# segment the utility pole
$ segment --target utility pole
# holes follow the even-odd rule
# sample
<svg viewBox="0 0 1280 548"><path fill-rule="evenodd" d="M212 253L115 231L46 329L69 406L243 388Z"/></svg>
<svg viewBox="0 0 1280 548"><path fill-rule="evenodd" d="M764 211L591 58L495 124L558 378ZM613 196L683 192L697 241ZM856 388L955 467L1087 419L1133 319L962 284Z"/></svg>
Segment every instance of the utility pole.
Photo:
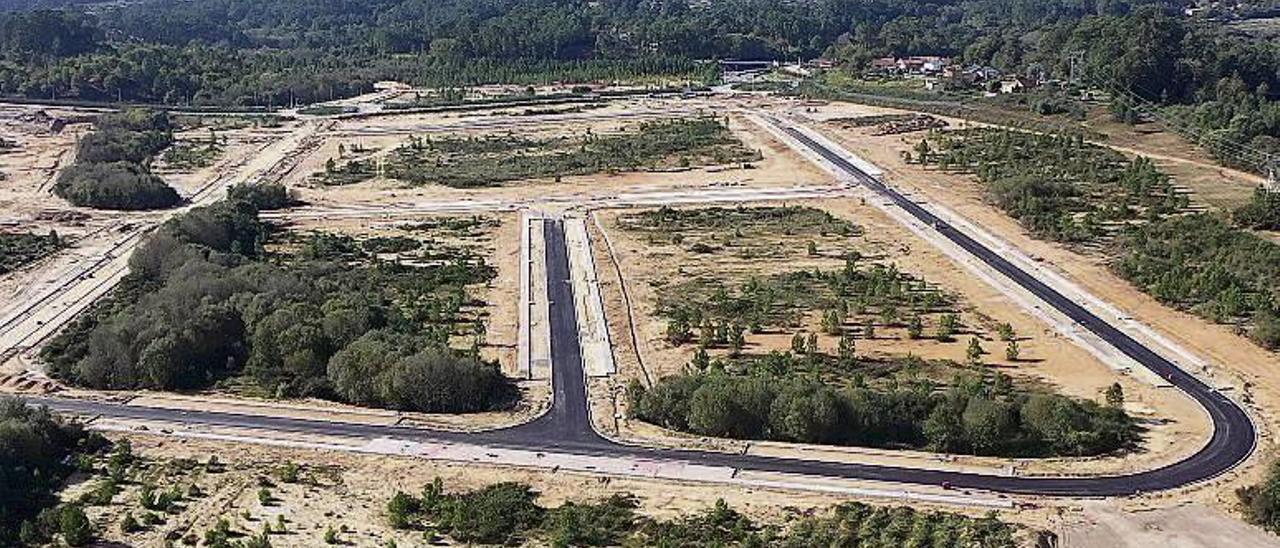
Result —
<svg viewBox="0 0 1280 548"><path fill-rule="evenodd" d="M1073 87L1076 81L1076 68L1078 64L1083 62L1084 50L1074 50L1069 53L1069 73L1068 88Z"/></svg>

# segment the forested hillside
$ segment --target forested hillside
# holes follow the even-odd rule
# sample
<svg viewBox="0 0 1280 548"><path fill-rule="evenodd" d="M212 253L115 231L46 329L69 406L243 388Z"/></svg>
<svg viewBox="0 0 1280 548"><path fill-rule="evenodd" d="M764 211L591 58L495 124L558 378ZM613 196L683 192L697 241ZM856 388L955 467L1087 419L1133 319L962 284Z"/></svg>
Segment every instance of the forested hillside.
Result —
<svg viewBox="0 0 1280 548"><path fill-rule="evenodd" d="M899 2L842 0L776 1L600 0L385 0L322 2L215 0L198 2L150 1L93 7L91 13L35 11L0 14L0 93L33 97L233 105L306 102L365 91L373 81L390 77L420 84L450 85L495 82L533 83L560 80L610 80L654 76L713 77L714 71L693 60L811 58L825 54L855 66L877 55L935 54L957 56L1007 69L1063 72L1068 66L1067 52L1084 49L1089 67L1103 70L1143 95L1174 101L1194 100L1215 92L1220 78L1237 75L1249 92L1265 81L1274 90L1276 48L1231 38L1214 29L1181 21L1181 0L913 0Z"/></svg>

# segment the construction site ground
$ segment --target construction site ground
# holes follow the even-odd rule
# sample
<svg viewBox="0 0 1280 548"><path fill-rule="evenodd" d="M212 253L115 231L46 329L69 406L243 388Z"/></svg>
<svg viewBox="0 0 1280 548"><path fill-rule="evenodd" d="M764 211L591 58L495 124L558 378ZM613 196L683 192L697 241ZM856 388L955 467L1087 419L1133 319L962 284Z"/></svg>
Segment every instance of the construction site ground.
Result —
<svg viewBox="0 0 1280 548"><path fill-rule="evenodd" d="M394 530L387 521L386 504L397 491L418 494L438 476L448 491L466 491L505 481L527 483L538 493L538 504L553 507L568 502L600 501L615 493L628 493L638 497L640 514L660 519L671 519L702 512L722 499L736 510L764 524L786 525L792 517L819 514L831 506L858 497L784 489L670 481L461 463L437 462L410 457L353 454L336 450L248 444L227 440L176 439L126 433L135 453L150 463L148 476L160 491L175 486L185 491L192 482L204 493L188 502L176 513L166 515L163 524L125 535L118 525L127 512L139 520L145 511L139 506L137 492L141 484L127 484L110 505L88 508L91 521L106 524L99 532L103 541L139 546L162 546L167 536L181 538L193 533L200 538L222 518L229 520L234 531L256 535L266 523L275 528L279 516L284 516L287 533L271 535L272 546L322 546L325 532L331 526L346 545L381 546L394 539L399 546L421 546L422 531ZM999 518L1036 529L1043 528L1057 510L1046 508L1032 510L996 511ZM221 472L165 473L182 468L184 459L204 464L216 453ZM980 517L992 510L936 505L916 502L910 505L917 510L954 512ZM280 468L288 464L299 465L302 481L287 484L278 479ZM90 489L95 482L85 479L61 493L69 501ZM268 481L272 500L265 506L259 501L258 491Z"/></svg>
<svg viewBox="0 0 1280 548"><path fill-rule="evenodd" d="M909 191L919 199L942 204L1042 261L1044 267L1059 273L1208 362L1210 370L1201 376L1224 388L1241 391L1242 400L1253 403L1251 409L1264 431L1274 431L1277 419L1273 410L1280 401L1280 355L1266 351L1228 326L1219 325L1164 306L1110 271L1106 255L1081 253L1048 241L1035 239L1014 220L985 200L980 185L972 176L944 173L905 162L902 153L917 144L919 135L873 137L861 130L845 130L833 124L822 124L821 129L842 146L876 164L886 172L886 179L896 187ZM1204 497L1221 508L1237 510L1234 488L1258 481L1265 467L1257 465L1271 460L1275 448L1265 434L1254 465L1240 468L1202 492ZM809 108L807 115L817 120L900 111L842 103L833 103ZM1235 184L1217 178L1214 186L1203 189L1208 194L1245 196L1256 186L1252 176L1239 175ZM1224 169L1203 162L1203 153L1198 154L1195 162L1180 162L1184 169L1196 169L1204 181L1215 180L1213 174ZM1179 180L1175 182L1190 189L1193 204L1214 205L1200 198L1201 189ZM1153 148L1177 151L1178 147L1148 144ZM1229 198L1228 204L1239 198Z"/></svg>
<svg viewBox="0 0 1280 548"><path fill-rule="evenodd" d="M1197 405L1179 393L1117 372L1003 295L869 205L850 199L787 203L818 208L862 227L866 234L851 245L866 255L922 278L960 297L961 320L967 333L946 344L928 337L910 341L903 328L880 328L874 340L858 339L857 353L861 356L882 357L913 355L928 359L948 359L963 364L971 329L989 353L982 358L987 367L1009 374L1019 381L1047 385L1051 391L1098 401L1106 387L1120 381L1126 395L1126 407L1146 429L1141 450L1121 456L1084 459L1002 459L874 449L799 447L792 444L716 441L722 445L765 454L920 465L942 468L976 469L1006 474L1012 466L1019 474L1114 473L1139 470L1175 461L1194 453L1209 437L1209 421ZM751 275L762 276L800 270L839 268L841 261L830 240L818 243L831 253L821 258L807 257L803 239L773 246L788 251L778 258L741 260L726 253L700 255L672 245L651 245L643 236L620 228L618 218L630 211L595 212L609 238L626 282L637 327L641 355L650 380L679 373L693 356L695 345L672 346L664 340L667 321L655 313L661 285L670 285L687 276L716 272L733 286ZM607 308L614 341L629 340L627 317L607 250L597 246L597 266L603 274ZM746 351L753 353L790 350L792 333L788 333L748 334ZM624 437L664 438L670 443L689 438L636 421L619 420ZM1018 333L1021 355L1018 361L1006 360L994 325L1006 321ZM622 377L613 382L623 385L631 378L645 378L633 354L619 346ZM833 353L839 338L820 333L818 347ZM617 394L618 411L597 416L625 415L625 398L617 388L600 394ZM820 318L814 313L805 324L809 332L819 331Z"/></svg>
<svg viewBox="0 0 1280 548"><path fill-rule="evenodd" d="M366 151L358 155L347 152L345 159L376 158L407 142L411 136L422 137L504 135L517 130L522 137L580 137L589 131L598 135L634 126L643 120L713 114L713 110L671 102L616 103L608 107L532 125L538 119L487 112L444 115L436 114L342 122L324 134L324 143L299 161L298 169L284 181L292 187L298 188L304 200L316 207L374 207L412 204L422 200L503 200L515 202L555 197L568 201L587 195L598 196L614 190L657 190L719 186L764 187L801 184L815 180L822 175L814 167L793 173L794 165L778 163L773 159L781 144L766 141L748 127L749 123L737 116L727 117L729 127L748 149L761 150L765 159L744 170L741 166L707 166L675 171L625 172L565 177L558 183L551 180L515 181L493 187L461 189L437 185L410 186L401 181L379 178L356 184L340 186L322 186L315 183L312 176L322 172L328 159L339 159L338 146L349 152L355 144ZM642 117L629 113L634 108ZM531 124L517 127L517 123Z"/></svg>
<svg viewBox="0 0 1280 548"><path fill-rule="evenodd" d="M982 331L989 361L1012 375L1045 383L1071 396L1100 400L1102 389L1117 380L1125 388L1126 408L1147 426L1142 450L1119 457L1017 461L908 452L701 439L627 421L621 403L628 379L652 380L678 371L690 358L692 347L674 349L662 341L666 323L653 313L655 290L648 281L672 275L675 260L699 265L694 257L662 255L617 227L618 210L598 211L588 223L619 375L589 380L594 417L603 434L665 445L708 447L765 454L1017 474L1116 473L1167 464L1197 450L1209 434L1203 412L1178 392L1114 370L871 206L846 199L790 203L820 208L866 229L865 241L901 267L964 297L966 325L987 324L977 315L1011 323L1020 336L1024 361L1008 364L992 332ZM438 474L451 487L470 488L506 479L531 482L551 505L580 495L627 491L641 496L643 513L664 517L709 506L718 497L756 518L778 519L853 496L791 490L759 490L737 486L675 483L349 453L334 449L267 447L227 441L128 434L139 451L159 459L216 455L233 466L204 506L191 505L177 521L202 534L219 515L236 516L247 509L254 520L235 526L256 533L264 515L285 512L296 534L272 538L273 546L316 546L328 525L347 525L344 537L361 546L393 538L412 546L409 537L395 537L380 512L395 490L416 491ZM728 116L734 134L765 157L750 168L715 166L676 172L604 174L464 190L432 185L409 188L400 182L380 180L342 187L319 187L308 180L343 148L358 144L369 155L384 154L413 135L518 132L523 135L575 135L611 131L649 116L680 116L703 112L725 115L732 110L719 102L637 100L572 114L548 124L518 113L417 114L218 131L228 141L212 167L164 175L185 197L234 174L284 162L277 174L316 209L347 207L391 208L425 200L500 200L523 204L556 196L573 198L628 190L828 185L832 178L741 115ZM1214 379L1245 393L1266 432L1274 429L1280 397L1279 359L1227 328L1163 306L1108 271L1105 257L1080 253L1034 238L984 199L977 182L966 176L935 172L901 160L919 135L878 136L825 124L817 127L842 145L883 168L890 183L948 207L1035 256L1050 267L1210 362ZM49 283L80 255L100 255L116 238L121 225L153 214L125 214L74 209L50 193L51 178L69 160L76 136L89 129L83 122L47 135L22 106L0 109L0 135L18 141L24 149L0 158L0 219L39 232L54 230L73 239L72 250L0 278L0 304ZM1001 518L1053 529L1080 546L1144 546L1174 538L1196 539L1185 546L1216 546L1202 528L1217 527L1263 547L1269 538L1222 515L1240 515L1233 489L1259 481L1264 468L1254 464L1206 485L1083 507L1044 501L1046 509L1003 512ZM359 422L424 424L457 430L521 422L544 409L550 393L545 381L521 382L525 403L518 412L451 417L400 414L321 402L268 402L211 394L191 396L152 393L99 395L155 406L272 414ZM1256 182L1248 176L1218 167L1202 152L1171 135L1149 135L1096 122L1120 151L1147 153L1205 207L1229 207L1245 200ZM481 293L490 308L486 357L499 360L505 371L519 373L515 357L519 253L518 214L505 214L486 245L499 276ZM277 490L279 507L259 507L255 479L285 461L335 468L341 481L321 487L288 486ZM963 358L965 347L906 340L896 335L858 344L860 352ZM836 103L818 106L752 98L735 104L791 110L816 120L899 111ZM296 227L388 235L406 218L355 220L295 220ZM39 366L28 354L0 365L6 390L27 389L22 372ZM143 545L162 544L159 530L128 538L112 526L106 539ZM750 337L757 348L788 348L789 336ZM791 262L750 265L764 270L805 265L803 241ZM307 146L275 147L285 139L303 139ZM126 510L110 507L112 524ZM1272 453L1272 444L1264 437L1263 456ZM630 339L633 318L639 349ZM315 125L303 138L302 124Z"/></svg>

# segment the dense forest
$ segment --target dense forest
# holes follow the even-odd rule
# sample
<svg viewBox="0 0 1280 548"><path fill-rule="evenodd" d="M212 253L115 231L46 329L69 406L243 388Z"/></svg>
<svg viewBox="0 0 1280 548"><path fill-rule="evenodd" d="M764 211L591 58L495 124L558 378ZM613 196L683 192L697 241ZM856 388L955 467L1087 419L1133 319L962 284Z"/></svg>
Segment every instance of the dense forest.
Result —
<svg viewBox="0 0 1280 548"><path fill-rule="evenodd" d="M14 398L0 398L0 545L44 544L54 532L61 532L65 541L72 546L82 546L89 537L88 522L79 508L70 505L58 507L55 494L67 477L79 467L83 456L102 450L108 443L100 436L89 433L78 424L67 422L53 415L46 409L30 407Z"/></svg>
<svg viewBox="0 0 1280 548"><path fill-rule="evenodd" d="M901 2L834 0L799 2L736 0L717 2L610 0L589 3L576 0L374 0L366 2L292 2L287 0L183 2L152 0L97 8L89 16L75 12L27 11L0 16L0 92L34 97L229 105L310 102L365 90L376 80L390 78L426 85L628 79L650 76L712 77L715 72L692 61L715 59L796 59L826 55L855 67L878 55L947 54L1013 71L1064 75L1070 70L1069 52L1083 51L1086 71L1148 98L1173 102L1220 101L1226 110L1242 99L1220 83L1233 78L1249 94L1276 88L1276 46L1249 42L1180 16L1181 0L913 0Z"/></svg>
<svg viewBox="0 0 1280 548"><path fill-rule="evenodd" d="M41 351L53 376L78 385L102 389L193 390L230 380L251 386L257 394L279 397L318 397L401 410L471 412L509 405L516 394L494 364L480 360L476 346L483 340L483 322L468 311L474 304L467 287L490 280L496 271L470 250L434 244L421 249L423 267L379 260L376 255L389 243L326 233L278 233L257 218L259 209L278 206L289 197L281 190L232 189L228 200L190 211L167 222L130 257L131 272L117 289L75 320ZM472 341L471 349L456 350L449 343L456 338ZM272 241L291 251L269 252L266 247ZM413 239L400 249L420 247Z"/></svg>

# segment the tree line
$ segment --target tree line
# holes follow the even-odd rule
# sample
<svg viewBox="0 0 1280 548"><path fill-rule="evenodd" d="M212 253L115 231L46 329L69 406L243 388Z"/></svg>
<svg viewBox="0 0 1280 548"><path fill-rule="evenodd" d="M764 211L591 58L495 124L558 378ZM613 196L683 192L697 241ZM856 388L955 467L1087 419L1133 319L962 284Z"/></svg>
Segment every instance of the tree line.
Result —
<svg viewBox="0 0 1280 548"><path fill-rule="evenodd" d="M429 543L450 541L469 544L506 545L539 543L554 546L621 546L626 548L653 546L769 546L794 547L848 545L870 548L912 546L920 547L969 546L980 548L1010 548L1017 546L1020 528L989 516L976 518L950 513L918 511L907 507L883 507L848 502L811 515L797 516L785 523L759 523L718 500L712 507L670 519L650 518L639 513L639 499L623 492L595 501L570 501L554 508L537 503L538 494L527 485L518 483L496 483L470 491L448 492L439 478L424 487L420 495L399 492L387 503L386 512L390 524L396 529L423 530Z"/></svg>
<svg viewBox="0 0 1280 548"><path fill-rule="evenodd" d="M149 165L152 158L172 143L172 126L167 113L138 109L131 109L116 113L103 115L95 123L95 130L83 137L77 145L75 162L60 172L53 189L55 194L78 206L122 210L138 210L167 208L178 204L182 199L175 190L151 172Z"/></svg>
<svg viewBox="0 0 1280 548"><path fill-rule="evenodd" d="M483 342L483 323L465 312L476 304L467 287L492 279L495 269L463 249L439 249L451 259L429 266L411 266L395 261L380 261L345 236L279 234L256 217L260 208L275 204L284 191L231 190L233 198L190 211L165 223L138 248L130 259L131 273L109 297L97 302L45 346L41 353L52 375L73 384L101 389L196 390L233 378L245 379L265 395L279 397L322 397L358 404L413 411L466 412L487 410L511 404L516 394L495 363L481 361L477 346ZM299 238L297 255L267 252L271 238ZM451 337L471 338L473 347L459 350L449 346Z"/></svg>
<svg viewBox="0 0 1280 548"><path fill-rule="evenodd" d="M679 431L718 437L893 448L924 449L941 452L1014 457L1079 456L1107 454L1136 444L1138 432L1135 422L1119 407L1045 393L1024 394L1009 385L966 376L957 377L948 388L922 382L887 388L859 386L841 390L810 377L756 371L751 374L736 374L713 362L711 368L665 378L649 389L636 382L629 387L629 410L634 418Z"/></svg>
<svg viewBox="0 0 1280 548"><path fill-rule="evenodd" d="M715 65L696 65L692 60L810 58L825 54L855 66L879 55L952 55L1017 71L1040 66L1061 73L1069 63L1063 55L1092 31L1123 39L1161 32L1115 26L1149 24L1151 13L1133 14L1135 7L1153 4L1158 15L1181 7L1161 0L970 1L924 0L891 3L832 0L799 3L744 0L716 2L608 0L587 5L571 0L496 0L481 4L460 0L380 0L356 3L219 0L210 2L141 2L100 7L87 16L77 11L0 14L0 56L12 62L0 64L0 92L39 98L72 98L214 105L281 105L291 101L312 102L366 91L376 80L396 79L423 85L604 81L674 77L707 80L716 78ZM1146 56L1157 55L1153 65L1160 69L1182 50L1167 50L1159 40L1109 41L1108 47L1125 46L1134 52L1120 61L1108 48L1090 48L1090 65L1116 71L1124 83L1182 90L1187 86L1164 85L1163 80L1181 73L1146 70ZM1215 59L1215 67L1258 60L1240 55ZM1039 48L1027 48L1025 36L1044 37ZM1241 73L1247 78L1266 73L1252 68Z"/></svg>

